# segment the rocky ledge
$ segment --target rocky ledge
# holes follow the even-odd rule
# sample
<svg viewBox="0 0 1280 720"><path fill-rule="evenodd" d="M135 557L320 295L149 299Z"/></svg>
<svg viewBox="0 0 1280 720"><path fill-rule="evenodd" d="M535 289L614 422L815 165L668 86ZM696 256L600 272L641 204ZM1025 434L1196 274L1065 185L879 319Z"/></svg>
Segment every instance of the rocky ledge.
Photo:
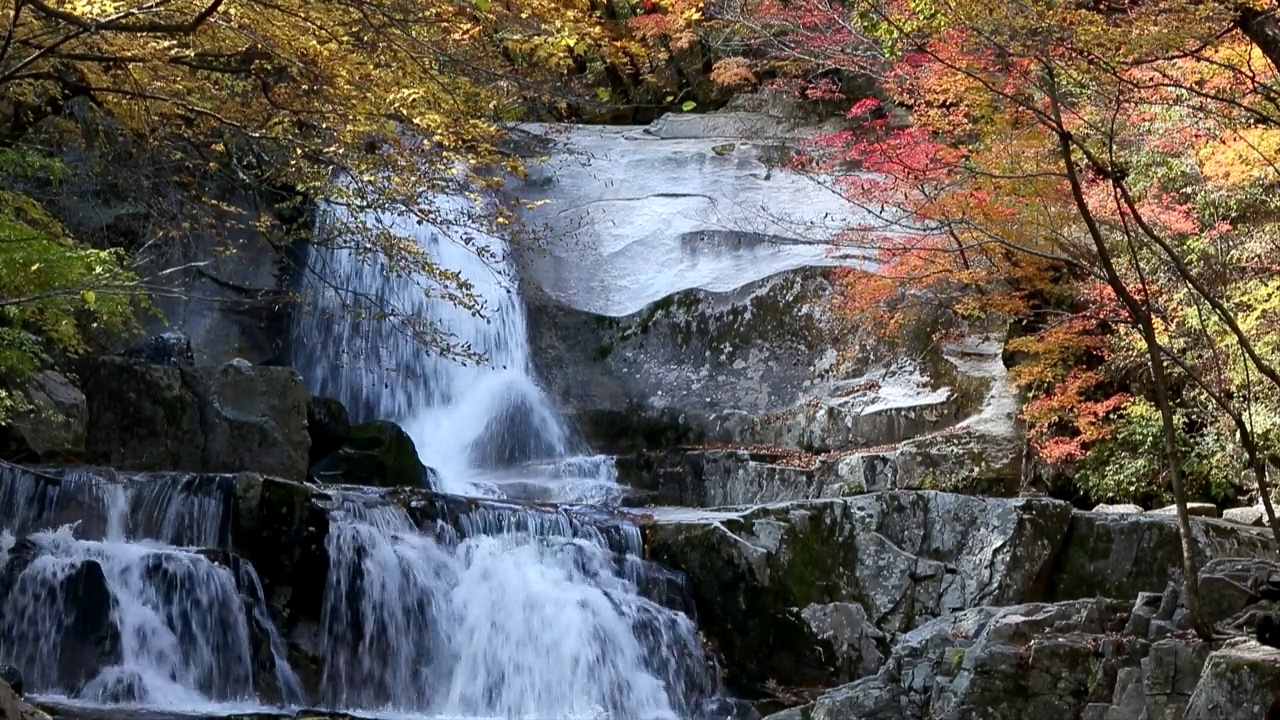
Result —
<svg viewBox="0 0 1280 720"><path fill-rule="evenodd" d="M1178 717L1195 696L1248 704L1263 685L1238 678L1242 646L1253 664L1276 661L1270 649L1249 645L1221 647L1192 638L1180 592L1178 535L1173 517L1155 514L1119 515L1076 511L1063 502L1039 498L993 499L926 491L889 491L853 497L721 510L655 510L644 531L649 556L686 573L703 632L725 660L729 684L767 710L799 705L779 718L1088 718L1092 720L1137 720L1145 706L1149 718ZM1269 582L1280 583L1275 546L1268 533L1216 520L1199 518L1194 525L1206 562L1201 579L1213 618L1226 635L1251 631L1260 614L1274 610Z"/></svg>

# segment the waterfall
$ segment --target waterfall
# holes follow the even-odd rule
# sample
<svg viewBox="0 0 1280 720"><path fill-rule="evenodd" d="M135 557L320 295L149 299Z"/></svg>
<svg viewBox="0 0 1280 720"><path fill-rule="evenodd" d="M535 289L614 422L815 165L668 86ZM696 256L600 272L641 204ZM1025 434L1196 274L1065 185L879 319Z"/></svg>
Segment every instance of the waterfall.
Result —
<svg viewBox="0 0 1280 720"><path fill-rule="evenodd" d="M393 218L389 223L417 237L421 252L470 291L460 308L445 289L346 247L315 248L309 260L311 312L297 326L297 364L315 391L342 399L360 419L391 417L408 428L425 463L437 468L447 492L260 481L257 497L233 476L178 473L133 474L85 469L29 472L0 465L0 660L19 666L32 692L62 702L209 714L318 705L326 710L382 717L562 720L707 720L719 694L719 673L701 643L680 577L644 559L639 527L614 507L621 496L610 458L592 454L539 385L530 357L524 311L505 241L493 235ZM232 538L236 520L282 509L264 488L270 483L306 503L306 542L283 552L305 555L305 574L325 573L311 597L275 563L271 549L253 547L254 558L283 577L270 576L271 607L254 565L232 551L256 537ZM480 354L476 362L429 351L406 335L406 328L434 328L440 343ZM470 201L446 196L437 200L443 210L466 216Z"/></svg>
<svg viewBox="0 0 1280 720"><path fill-rule="evenodd" d="M20 667L31 690L86 702L192 708L231 703L254 706L267 695L287 704L302 702L302 692L266 610L256 572L249 563L217 548L226 547L225 501L217 486L230 478L172 474L137 481L77 470L49 478L7 467L0 469L0 502L13 510L0 524L0 660ZM274 674L265 682L253 672L258 663L255 638L270 652Z"/></svg>
<svg viewBox="0 0 1280 720"><path fill-rule="evenodd" d="M697 717L716 689L715 678L690 617L647 598L641 587L661 571L639 558L639 533L628 523L611 533L566 511L485 506L451 524L439 522L419 529L404 510L394 506L370 507L348 500L332 515L327 550L332 559L325 597L325 704L334 708L385 709L450 717L675 719Z"/></svg>
<svg viewBox="0 0 1280 720"><path fill-rule="evenodd" d="M353 218L344 208L332 207L322 214L316 230L321 241L310 249L303 282L306 305L293 331L294 363L316 394L341 399L356 420L389 419L400 423L412 437L425 464L438 470L445 491L493 497L522 493L544 499L600 501L617 497L616 473L609 458L590 455L534 377L525 314L510 248L502 238L475 227L478 210L470 198L441 194L428 215L436 220L426 224L416 217L368 214ZM432 263L468 291L462 305L433 278L396 271L388 261L340 238L355 223L414 238Z"/></svg>
<svg viewBox="0 0 1280 720"><path fill-rule="evenodd" d="M334 207L318 231L323 242L310 249L305 293L309 308L295 327L295 362L315 393L340 398L358 419L387 418L400 422L413 438L424 463L439 470L444 490L488 499L452 520L417 523L403 508L348 494L332 508L326 550L330 562L324 601L322 702L330 708L380 710L445 717L679 719L700 718L718 690L718 677L687 610L661 604L672 575L643 559L639 530L626 519L576 506L538 507L503 500L612 505L621 497L611 458L591 454L538 383L531 360L525 313L508 246L501 237L456 226L422 225L408 218L363 217L412 236L435 264L460 278L477 302L477 313L448 302L428 279L389 272L388 264L336 242L332 228L345 228L351 218ZM437 327L440 337L483 356L470 364L414 343L400 327ZM431 215L472 216L475 207L462 197L440 196Z"/></svg>

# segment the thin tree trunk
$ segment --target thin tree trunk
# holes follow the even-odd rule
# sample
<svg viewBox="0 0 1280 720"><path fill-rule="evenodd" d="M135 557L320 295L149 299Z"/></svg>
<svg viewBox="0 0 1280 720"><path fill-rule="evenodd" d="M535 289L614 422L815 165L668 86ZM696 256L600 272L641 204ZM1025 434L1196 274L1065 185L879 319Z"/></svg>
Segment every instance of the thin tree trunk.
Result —
<svg viewBox="0 0 1280 720"><path fill-rule="evenodd" d="M1177 444L1177 429L1169 396L1164 358L1149 314L1144 312L1141 319L1142 331L1149 355L1156 394L1156 402L1161 414L1163 438L1177 514L1183 561L1183 570L1186 576L1186 603L1193 628L1202 639L1211 640L1213 635L1212 628L1203 612L1198 583L1198 564L1193 532L1187 507L1186 489L1181 469L1181 459Z"/></svg>
<svg viewBox="0 0 1280 720"><path fill-rule="evenodd" d="M1074 157L1072 136L1062 119L1061 109L1055 96L1051 96L1054 125L1050 128L1058 137L1059 151L1074 203L1091 240L1109 286L1143 336L1149 358L1157 396L1156 400L1161 413L1166 456L1170 470L1182 550L1182 563L1186 586L1186 603L1193 627L1198 635L1205 640L1212 640L1212 630L1203 613L1198 583L1198 569L1194 538L1188 513L1178 450L1176 428L1169 399L1164 360L1149 309L1132 294L1119 273L1101 228L1084 194L1084 189Z"/></svg>

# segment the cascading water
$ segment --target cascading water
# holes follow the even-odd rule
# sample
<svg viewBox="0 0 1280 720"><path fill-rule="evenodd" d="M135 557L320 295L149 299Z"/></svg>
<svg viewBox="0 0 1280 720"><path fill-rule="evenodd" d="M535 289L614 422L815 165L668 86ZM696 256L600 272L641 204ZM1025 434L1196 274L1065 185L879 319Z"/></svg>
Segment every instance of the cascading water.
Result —
<svg viewBox="0 0 1280 720"><path fill-rule="evenodd" d="M534 378L525 315L509 249L503 239L472 227L473 203L464 197L442 195L430 216L447 219L424 225L415 217L364 216L362 224L415 238L437 266L460 277L478 308L477 313L452 301L425 277L389 272L385 260L337 241L311 248L303 283L308 307L301 314L294 333L294 363L316 394L334 397L346 403L356 419L392 419L409 431L425 463L438 470L446 491L485 496L509 496L523 487L543 499L600 501L617 497L616 474L608 457L590 456ZM425 348L420 337L405 328L425 329L450 347L479 355L470 359ZM344 209L333 208L321 219L318 234L352 225ZM539 488L527 487L542 478Z"/></svg>
<svg viewBox="0 0 1280 720"><path fill-rule="evenodd" d="M86 702L191 708L230 703L253 705L268 697L287 703L301 703L303 694L262 601L261 587L251 564L216 549L227 546L224 505L216 476L156 476L139 483L80 470L53 477L4 467L0 472L0 499L11 512L0 526L0 660L22 667L27 686L35 691ZM271 655L274 672L270 678L255 677L257 638Z"/></svg>
<svg viewBox="0 0 1280 720"><path fill-rule="evenodd" d="M331 510L327 549L330 562L324 606L324 704L337 708L385 709L450 717L674 719L701 718L719 683L688 615L650 599L668 575L642 558L637 527L617 517L586 518L573 508L540 508L490 501L451 522L416 524L402 508L347 494ZM342 399L358 416L396 419L410 432L425 463L438 469L446 491L487 497L607 504L621 497L611 459L588 453L533 376L524 312L505 242L481 232L464 239L457 232L401 219L388 224L417 238L435 262L467 281L485 310L477 316L424 291L422 279L396 276L354 250L315 246L310 255L307 291L310 307L295 330L295 362L316 393ZM435 324L456 342L483 354L483 361L470 366L430 352L378 317L407 315ZM447 196L437 199L442 208L465 216L467 200Z"/></svg>
<svg viewBox="0 0 1280 720"><path fill-rule="evenodd" d="M437 521L420 529L402 508L346 498L333 511L327 545L331 563L325 601L325 703L336 708L385 708L450 717L559 718L621 718L655 720L699 717L716 690L714 675L689 616L652 601L640 589L661 571L639 558L640 542L634 526L617 520L611 533L562 511L484 505L451 523Z"/></svg>

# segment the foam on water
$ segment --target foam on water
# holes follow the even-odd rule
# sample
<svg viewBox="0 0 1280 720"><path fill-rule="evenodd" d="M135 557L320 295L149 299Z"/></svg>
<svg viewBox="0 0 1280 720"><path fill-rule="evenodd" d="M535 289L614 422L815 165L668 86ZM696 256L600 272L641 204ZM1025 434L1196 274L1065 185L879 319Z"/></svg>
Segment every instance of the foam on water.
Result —
<svg viewBox="0 0 1280 720"><path fill-rule="evenodd" d="M718 692L718 674L701 645L678 576L644 560L639 528L607 508L621 497L611 458L590 453L542 390L532 368L523 307L503 240L493 236L392 218L391 224L416 236L431 260L470 287L483 314L462 309L429 281L398 273L348 247L313 250L308 291L313 313L303 315L297 330L297 364L316 392L340 398L362 419L395 418L410 431L424 461L437 469L446 489L486 500L429 495L438 506L394 505L394 492L327 487L311 499L329 512L323 551L329 562L318 628L291 628L289 639L316 653L319 695L306 697L267 607L254 567L230 553L233 477L158 473L144 477L67 470L56 477L0 469L0 504L17 510L0 518L0 661L18 664L32 690L73 704L211 713L306 704L379 717L599 720L701 720ZM481 353L484 362L469 364L426 351L404 328L437 327L453 344ZM440 197L436 217L474 212L462 198Z"/></svg>

